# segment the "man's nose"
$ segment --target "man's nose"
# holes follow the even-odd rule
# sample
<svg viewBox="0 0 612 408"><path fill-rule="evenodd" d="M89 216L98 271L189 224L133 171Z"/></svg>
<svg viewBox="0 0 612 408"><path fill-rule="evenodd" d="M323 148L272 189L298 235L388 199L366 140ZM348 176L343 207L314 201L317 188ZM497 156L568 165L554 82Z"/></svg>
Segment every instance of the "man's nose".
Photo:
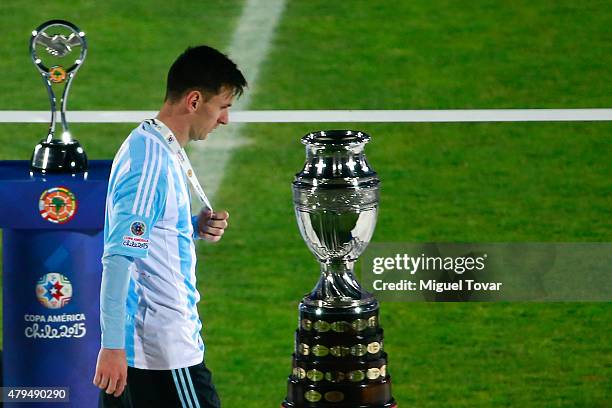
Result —
<svg viewBox="0 0 612 408"><path fill-rule="evenodd" d="M227 110L220 115L218 119L218 123L225 125L227 125L229 122L229 113Z"/></svg>

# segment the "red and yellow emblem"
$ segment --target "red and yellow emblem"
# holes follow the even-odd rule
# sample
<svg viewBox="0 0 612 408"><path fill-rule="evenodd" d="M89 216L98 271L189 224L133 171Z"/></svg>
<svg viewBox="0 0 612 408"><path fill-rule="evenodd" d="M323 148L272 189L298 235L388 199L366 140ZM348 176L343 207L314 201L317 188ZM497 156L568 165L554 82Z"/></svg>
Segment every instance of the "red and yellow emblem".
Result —
<svg viewBox="0 0 612 408"><path fill-rule="evenodd" d="M65 80L67 75L65 69L61 66L57 65L52 67L51 67L49 71L49 78L51 82L56 83L61 83Z"/></svg>
<svg viewBox="0 0 612 408"><path fill-rule="evenodd" d="M39 202L39 211L42 217L48 221L53 223L62 224L69 222L75 214L77 209L77 201L74 194L70 190L65 187L54 187L43 192L40 197Z"/></svg>

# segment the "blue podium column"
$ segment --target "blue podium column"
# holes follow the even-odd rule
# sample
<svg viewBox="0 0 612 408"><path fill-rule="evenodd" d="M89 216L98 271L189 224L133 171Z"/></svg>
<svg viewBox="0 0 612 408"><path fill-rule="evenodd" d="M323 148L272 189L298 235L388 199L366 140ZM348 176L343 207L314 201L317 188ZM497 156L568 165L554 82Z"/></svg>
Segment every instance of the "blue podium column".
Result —
<svg viewBox="0 0 612 408"><path fill-rule="evenodd" d="M29 161L1 161L0 166L0 226L3 230L3 387L69 387L69 403L54 403L50 400L43 403L28 403L32 407L97 407L98 390L92 383L100 340L99 307L99 292L102 269L100 260L103 250L104 209L111 161L89 161L89 172L81 174L31 174ZM23 405L4 402L6 407Z"/></svg>

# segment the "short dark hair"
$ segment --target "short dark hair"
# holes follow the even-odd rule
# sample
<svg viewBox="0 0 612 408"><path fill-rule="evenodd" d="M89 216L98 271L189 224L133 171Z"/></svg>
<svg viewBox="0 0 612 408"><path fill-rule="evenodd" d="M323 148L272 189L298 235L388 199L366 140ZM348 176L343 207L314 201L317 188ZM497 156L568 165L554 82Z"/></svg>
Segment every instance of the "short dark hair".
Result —
<svg viewBox="0 0 612 408"><path fill-rule="evenodd" d="M180 55L172 65L168 73L165 100L176 101L188 92L194 90L199 90L208 98L220 93L224 87L228 87L232 92L234 96L240 96L247 85L247 81L235 63L224 54L209 46L202 45L195 47L189 47Z"/></svg>

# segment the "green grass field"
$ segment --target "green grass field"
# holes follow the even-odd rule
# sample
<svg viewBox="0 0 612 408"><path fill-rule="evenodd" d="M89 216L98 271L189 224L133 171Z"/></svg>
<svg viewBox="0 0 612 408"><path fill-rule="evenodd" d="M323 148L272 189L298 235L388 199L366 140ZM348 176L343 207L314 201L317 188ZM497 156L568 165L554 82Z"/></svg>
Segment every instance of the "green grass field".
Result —
<svg viewBox="0 0 612 408"><path fill-rule="evenodd" d="M225 407L274 408L282 401L290 368L298 300L317 282L318 266L299 235L293 212L290 184L305 158L299 138L310 130L352 127L373 135L366 152L383 183L378 226L372 242L608 242L612 240L612 123L568 123L385 124L251 124L243 132L253 143L235 150L215 201L216 207L229 209L231 226L220 245L199 245L200 308L209 363ZM251 109L611 108L612 2L532 1L498 2L394 1L289 1L254 89ZM394 394L401 407L606 407L612 397L611 306L607 303L471 303L382 303L381 316ZM127 2L56 2L30 6L13 0L0 3L0 25L5 33L0 52L6 75L0 83L0 110L47 110L46 94L26 51L29 32L47 18L71 19L88 33L90 54L74 83L68 110L150 110L160 107L168 65L188 45L207 43L226 50L241 11L242 1L219 1L174 3L153 1L139 7ZM71 128L92 159L110 159L131 128L132 124L74 124ZM47 132L45 124L0 125L0 159L28 159L34 145Z"/></svg>

